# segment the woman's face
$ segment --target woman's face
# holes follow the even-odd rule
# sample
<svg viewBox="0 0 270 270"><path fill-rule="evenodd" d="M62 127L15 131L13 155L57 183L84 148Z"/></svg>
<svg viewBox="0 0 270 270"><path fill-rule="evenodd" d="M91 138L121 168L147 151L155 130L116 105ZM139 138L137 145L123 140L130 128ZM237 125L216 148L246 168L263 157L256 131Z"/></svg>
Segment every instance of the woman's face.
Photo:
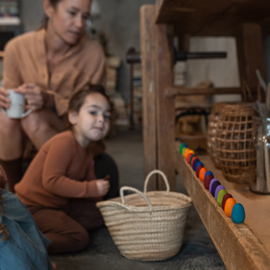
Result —
<svg viewBox="0 0 270 270"><path fill-rule="evenodd" d="M76 44L82 35L83 35L86 24L87 18L88 20L90 14L90 10L91 0L61 0L56 6L51 8L50 22L56 34L65 42L71 45Z"/></svg>

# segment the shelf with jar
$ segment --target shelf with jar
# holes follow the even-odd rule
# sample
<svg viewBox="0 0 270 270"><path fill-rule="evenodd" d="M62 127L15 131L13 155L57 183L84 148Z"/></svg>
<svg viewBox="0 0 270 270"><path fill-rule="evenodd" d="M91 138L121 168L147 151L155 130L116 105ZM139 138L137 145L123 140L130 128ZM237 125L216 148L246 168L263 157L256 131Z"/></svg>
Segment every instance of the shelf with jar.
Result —
<svg viewBox="0 0 270 270"><path fill-rule="evenodd" d="M0 25L19 25L21 24L21 20L19 14L19 1L13 0L3 0L5 1L0 1Z"/></svg>

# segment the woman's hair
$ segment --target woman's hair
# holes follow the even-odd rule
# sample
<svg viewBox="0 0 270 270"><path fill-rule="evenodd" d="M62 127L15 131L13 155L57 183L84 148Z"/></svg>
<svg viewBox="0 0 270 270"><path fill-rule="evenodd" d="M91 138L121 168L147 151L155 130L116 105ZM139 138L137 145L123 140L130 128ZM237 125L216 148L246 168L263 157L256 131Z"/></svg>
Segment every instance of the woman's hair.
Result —
<svg viewBox="0 0 270 270"><path fill-rule="evenodd" d="M44 29L42 28L46 29L47 27L48 21L49 19L46 15L45 13L43 20L42 21L41 27L38 29ZM59 2L63 1L61 0L49 0L50 4L55 8Z"/></svg>
<svg viewBox="0 0 270 270"><path fill-rule="evenodd" d="M9 238L9 234L7 230L5 225L2 222L3 206L3 201L1 191L0 192L0 201L1 199L0 208L0 235L1 233L2 237L0 237L0 242L2 242L4 240L8 240ZM0 165L0 178L1 178L2 174L5 179L6 175L2 167Z"/></svg>
<svg viewBox="0 0 270 270"><path fill-rule="evenodd" d="M111 108L111 112L112 110L112 104L108 96L105 92L105 90L103 86L99 85L88 85L87 87L75 93L71 98L69 102L69 106L68 111L74 111L79 112L79 111L82 106L84 102L86 97L91 94L100 94L105 97L105 98L108 102Z"/></svg>

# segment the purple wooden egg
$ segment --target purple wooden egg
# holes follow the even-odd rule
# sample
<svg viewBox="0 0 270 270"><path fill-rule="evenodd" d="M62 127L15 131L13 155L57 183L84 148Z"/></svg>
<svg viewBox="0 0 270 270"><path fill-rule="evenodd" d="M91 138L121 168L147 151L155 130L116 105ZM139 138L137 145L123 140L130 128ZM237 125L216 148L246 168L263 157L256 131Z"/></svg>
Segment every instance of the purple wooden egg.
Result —
<svg viewBox="0 0 270 270"><path fill-rule="evenodd" d="M218 181L216 181L212 184L211 189L211 193L213 197L215 197L215 193L216 189L220 184L220 182Z"/></svg>
<svg viewBox="0 0 270 270"><path fill-rule="evenodd" d="M199 161L200 163L199 159L197 159L193 162L193 167L192 165L194 172L196 167L196 166Z"/></svg>
<svg viewBox="0 0 270 270"><path fill-rule="evenodd" d="M211 192L211 188L213 183L217 181L219 181L215 178L214 178L210 181L209 188L210 194Z"/></svg>
<svg viewBox="0 0 270 270"><path fill-rule="evenodd" d="M226 188L222 185L220 185L216 188L215 193L215 198L217 201L218 194L220 190L224 189Z"/></svg>

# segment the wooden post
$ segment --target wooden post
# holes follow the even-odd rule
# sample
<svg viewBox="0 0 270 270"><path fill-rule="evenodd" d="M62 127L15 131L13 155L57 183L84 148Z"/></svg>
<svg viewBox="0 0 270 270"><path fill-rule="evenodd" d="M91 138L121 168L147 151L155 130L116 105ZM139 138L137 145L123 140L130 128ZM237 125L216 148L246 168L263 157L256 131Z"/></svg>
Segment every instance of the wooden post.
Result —
<svg viewBox="0 0 270 270"><path fill-rule="evenodd" d="M174 98L170 97L166 97L166 88L173 85L173 66L174 62L173 45L173 30L172 26L165 24L156 24L155 43L156 44L155 51L155 79L157 119L157 134L158 168L164 172L168 179L170 184L171 190L175 190L176 186L174 166L174 158L175 124L174 126L175 113ZM159 179L159 189L164 189L165 187L163 180Z"/></svg>
<svg viewBox="0 0 270 270"><path fill-rule="evenodd" d="M145 177L152 169L160 169L165 173L170 183L171 190L175 190L175 175L173 163L173 159L174 143L175 139L174 134L174 120L175 116L174 107L174 101L173 97L166 97L166 87L172 86L173 82L173 75L172 71L173 65L172 43L173 39L172 31L172 27L167 25L155 25L155 14L156 10L154 5L145 5L141 7L141 55L143 86L143 129L144 151L144 167ZM164 189L165 187L163 180L159 179L158 184L153 181L149 189Z"/></svg>
<svg viewBox="0 0 270 270"><path fill-rule="evenodd" d="M258 81L256 74L256 69L260 70L261 75L265 80L265 68L263 52L262 35L261 28L259 24L247 23L240 26L238 30L236 36L237 47L238 61L240 78L241 86L243 83L243 79L247 83L249 87L257 87Z"/></svg>
<svg viewBox="0 0 270 270"><path fill-rule="evenodd" d="M154 21L155 17L155 5L143 5L140 10L140 32L141 54L142 75L143 107L143 131L144 153L144 176L146 177L148 173L157 168L157 150L156 127L156 102L155 79L154 55L155 51L155 44L154 39L155 25ZM149 184L149 190L153 190L157 189L157 177L153 176L156 180L152 179Z"/></svg>

